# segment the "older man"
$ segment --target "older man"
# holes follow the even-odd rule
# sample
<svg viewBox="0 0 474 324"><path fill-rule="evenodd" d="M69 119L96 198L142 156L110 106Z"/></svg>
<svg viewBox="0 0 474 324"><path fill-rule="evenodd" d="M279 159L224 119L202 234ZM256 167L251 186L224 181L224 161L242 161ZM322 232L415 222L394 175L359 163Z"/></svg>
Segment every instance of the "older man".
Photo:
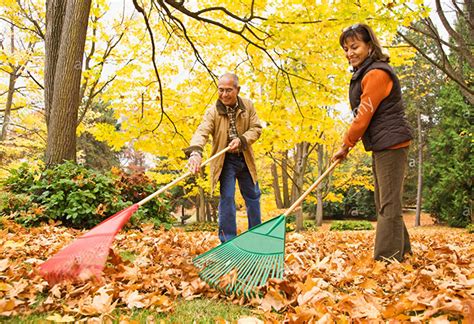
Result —
<svg viewBox="0 0 474 324"><path fill-rule="evenodd" d="M224 155L214 160L210 165L213 190L218 180L220 184L219 219L219 237L222 242L228 241L237 235L235 197L235 190L236 180L238 180L240 191L245 201L247 209L248 227L250 228L261 223L260 200L261 193L258 184L254 155L251 145L260 137L262 127L256 113L252 101L239 97L240 88L238 77L231 73L226 73L218 79L218 101L206 111L202 121L191 140L190 147L184 150L189 157L188 165L191 172L195 173L199 172L202 156L202 151L210 134L212 137L212 151L213 155L229 146L230 150Z"/></svg>

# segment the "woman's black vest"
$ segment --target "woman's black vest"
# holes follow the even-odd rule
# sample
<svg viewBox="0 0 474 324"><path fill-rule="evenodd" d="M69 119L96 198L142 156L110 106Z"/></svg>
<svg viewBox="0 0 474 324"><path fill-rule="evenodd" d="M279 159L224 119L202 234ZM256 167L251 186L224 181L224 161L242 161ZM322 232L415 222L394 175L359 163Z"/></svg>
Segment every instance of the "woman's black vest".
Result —
<svg viewBox="0 0 474 324"><path fill-rule="evenodd" d="M362 65L353 75L350 83L349 96L351 108L355 117L360 109L373 109L369 103L359 107L362 93L361 85L363 77L371 70L376 69L384 70L390 74L393 84L391 92L379 105L375 112L367 129L362 137L362 140L366 151L380 151L395 145L412 139L412 131L405 116L404 109L404 105L401 94L400 83L396 75L391 66L384 62L377 62L368 57Z"/></svg>

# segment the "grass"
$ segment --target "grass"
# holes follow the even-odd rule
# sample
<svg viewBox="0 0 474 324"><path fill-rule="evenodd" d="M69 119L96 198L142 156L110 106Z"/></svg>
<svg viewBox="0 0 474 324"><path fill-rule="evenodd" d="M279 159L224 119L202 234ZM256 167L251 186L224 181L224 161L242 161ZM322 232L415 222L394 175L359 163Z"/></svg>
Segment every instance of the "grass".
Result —
<svg viewBox="0 0 474 324"><path fill-rule="evenodd" d="M235 305L231 303L217 300L205 299L196 299L191 301L185 301L183 300L177 301L176 306L172 312L166 313L158 313L152 310L143 310L137 309L128 311L124 309L115 310L112 315L112 323L118 323L122 320L135 321L138 323L149 323L154 321L158 323L162 322L167 323L200 323L198 324L214 323L223 321L234 322L243 317L258 317L252 314L251 308ZM23 324L52 323L51 321L45 320L54 313L43 313L26 316L18 316L10 317L0 316L0 323L14 323ZM76 321L80 319L76 318Z"/></svg>
<svg viewBox="0 0 474 324"><path fill-rule="evenodd" d="M474 224L472 223L470 224L466 227L466 228L469 234L470 233L474 233Z"/></svg>
<svg viewBox="0 0 474 324"><path fill-rule="evenodd" d="M119 253L120 257L124 260L130 261L132 264L136 258L136 256L133 252L127 251L120 251Z"/></svg>
<svg viewBox="0 0 474 324"><path fill-rule="evenodd" d="M240 306L228 302L206 299L196 299L192 301L184 301L179 303L173 313L164 314L164 317L158 317L169 323L215 323L221 319L232 322L237 320L242 317L251 316L251 308Z"/></svg>
<svg viewBox="0 0 474 324"><path fill-rule="evenodd" d="M355 230L372 230L374 229L371 223L367 221L356 221L351 220L347 221L337 221L332 223L330 229L332 231L336 231Z"/></svg>

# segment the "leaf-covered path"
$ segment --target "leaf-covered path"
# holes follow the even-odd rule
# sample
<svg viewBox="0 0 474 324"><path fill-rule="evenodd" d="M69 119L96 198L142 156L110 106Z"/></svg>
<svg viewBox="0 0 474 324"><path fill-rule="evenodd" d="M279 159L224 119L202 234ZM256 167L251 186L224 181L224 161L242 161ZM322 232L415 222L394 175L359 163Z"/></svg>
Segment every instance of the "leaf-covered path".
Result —
<svg viewBox="0 0 474 324"><path fill-rule="evenodd" d="M81 284L63 284L50 287L38 274L36 267L77 235L81 232L48 225L30 230L5 221L0 233L0 315L8 316L47 312L64 315L77 320L87 318L106 318L114 309L145 308L161 312L172 311L177 300L214 297L250 305L261 318L277 322L285 320L292 323L322 319L323 323L339 322L352 319L365 321L371 319L396 319L404 321L421 321L429 319L462 320L466 323L474 323L474 235L464 230L430 226L410 229L414 254L401 264L372 261L372 246L375 231L343 232L319 231L287 234L285 280L272 281L262 289L263 298L246 301L237 297L221 295L201 281L191 261L193 257L217 245L216 233L206 232L185 232L179 229L164 231L145 226L140 231L126 231L117 236L102 282L89 282Z"/></svg>

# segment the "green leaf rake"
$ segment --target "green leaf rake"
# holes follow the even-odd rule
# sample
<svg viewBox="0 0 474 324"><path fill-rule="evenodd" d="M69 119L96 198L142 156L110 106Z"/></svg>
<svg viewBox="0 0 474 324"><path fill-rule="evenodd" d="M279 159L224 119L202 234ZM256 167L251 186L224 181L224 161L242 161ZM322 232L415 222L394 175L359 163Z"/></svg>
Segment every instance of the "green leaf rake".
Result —
<svg viewBox="0 0 474 324"><path fill-rule="evenodd" d="M336 160L302 195L285 213L267 221L200 255L193 259L194 265L200 270L199 274L201 278L211 286L224 293L240 295L251 297L255 295L255 288L264 285L268 279L275 278L282 279L284 272L284 257L285 249L286 217L299 206L309 193L315 189L320 183L336 166L341 160Z"/></svg>

